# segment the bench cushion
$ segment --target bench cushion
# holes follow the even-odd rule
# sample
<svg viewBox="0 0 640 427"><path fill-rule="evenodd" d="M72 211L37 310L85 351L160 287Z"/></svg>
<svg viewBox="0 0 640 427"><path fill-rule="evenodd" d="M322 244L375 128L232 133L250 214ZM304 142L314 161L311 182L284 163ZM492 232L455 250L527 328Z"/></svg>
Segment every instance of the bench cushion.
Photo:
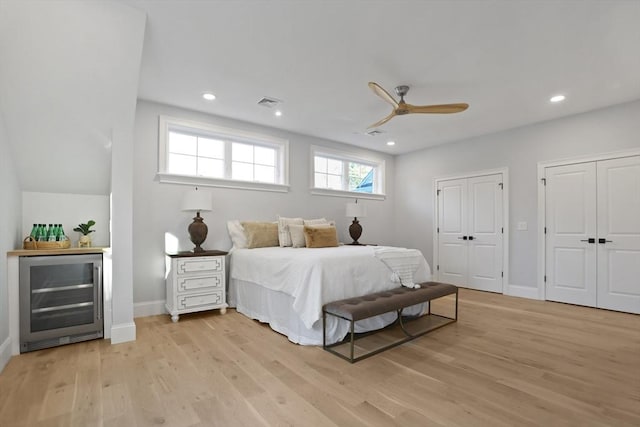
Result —
<svg viewBox="0 0 640 427"><path fill-rule="evenodd" d="M397 310L451 294L457 293L457 287L450 284L435 282L425 282L420 284L420 288L413 289L405 287L400 287L386 291L382 291L363 296L350 298L332 302L327 304L323 308L324 311L340 317L355 321Z"/></svg>

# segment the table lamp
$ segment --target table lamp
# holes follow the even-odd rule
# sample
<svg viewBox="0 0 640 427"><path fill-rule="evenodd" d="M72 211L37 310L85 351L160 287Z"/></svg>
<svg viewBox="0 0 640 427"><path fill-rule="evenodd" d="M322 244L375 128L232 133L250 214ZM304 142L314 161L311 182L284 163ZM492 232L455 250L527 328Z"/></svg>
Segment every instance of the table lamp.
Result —
<svg viewBox="0 0 640 427"><path fill-rule="evenodd" d="M194 253L205 252L201 245L206 239L208 231L207 225L203 222L203 218L200 216L200 212L211 211L212 207L211 196L208 192L200 190L196 187L195 189L185 193L183 200L182 207L182 211L195 211L197 215L193 218L193 222L189 225L188 230L191 242L195 245L193 251Z"/></svg>
<svg viewBox="0 0 640 427"><path fill-rule="evenodd" d="M366 217L366 209L362 204L358 204L357 198L355 203L348 203L346 206L346 217L353 217L353 221L349 228L349 233L353 241L350 245L361 245L358 241L362 233L362 226L359 224L358 217Z"/></svg>

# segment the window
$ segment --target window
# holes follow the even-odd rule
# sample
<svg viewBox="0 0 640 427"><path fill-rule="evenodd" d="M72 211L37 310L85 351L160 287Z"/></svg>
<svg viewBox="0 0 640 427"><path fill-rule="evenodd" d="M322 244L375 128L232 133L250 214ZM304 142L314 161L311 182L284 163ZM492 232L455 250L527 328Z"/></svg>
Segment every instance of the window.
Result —
<svg viewBox="0 0 640 427"><path fill-rule="evenodd" d="M288 179L288 142L282 139L204 124L160 116L159 159L159 177L162 182L185 183L242 188L262 189L274 191L287 191Z"/></svg>
<svg viewBox="0 0 640 427"><path fill-rule="evenodd" d="M324 149L319 147L312 147L312 154L312 185L314 192L323 194L346 195L350 193L370 194L374 199L384 195L384 160L365 159L333 150Z"/></svg>

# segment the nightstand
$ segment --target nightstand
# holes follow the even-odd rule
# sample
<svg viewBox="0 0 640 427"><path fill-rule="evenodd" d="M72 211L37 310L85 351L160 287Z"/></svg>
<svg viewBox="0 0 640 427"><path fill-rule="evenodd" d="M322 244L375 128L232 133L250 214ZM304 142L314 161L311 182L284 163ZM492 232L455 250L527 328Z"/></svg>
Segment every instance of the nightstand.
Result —
<svg viewBox="0 0 640 427"><path fill-rule="evenodd" d="M178 322L180 314L196 312L214 309L220 309L221 314L225 313L227 308L225 288L225 257L228 252L213 250L196 253L190 252L182 252L170 254L166 254L166 307L171 316L172 322Z"/></svg>

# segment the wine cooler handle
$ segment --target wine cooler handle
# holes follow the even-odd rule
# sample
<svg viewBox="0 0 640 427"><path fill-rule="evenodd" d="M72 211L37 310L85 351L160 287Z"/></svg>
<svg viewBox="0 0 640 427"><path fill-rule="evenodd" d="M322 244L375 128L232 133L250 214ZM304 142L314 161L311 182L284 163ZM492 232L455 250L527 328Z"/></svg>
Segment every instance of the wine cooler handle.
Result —
<svg viewBox="0 0 640 427"><path fill-rule="evenodd" d="M96 313L97 320L102 320L102 304L103 292L102 287L103 285L102 280L101 267L97 266L94 268L97 280L97 292L96 296L97 300Z"/></svg>

